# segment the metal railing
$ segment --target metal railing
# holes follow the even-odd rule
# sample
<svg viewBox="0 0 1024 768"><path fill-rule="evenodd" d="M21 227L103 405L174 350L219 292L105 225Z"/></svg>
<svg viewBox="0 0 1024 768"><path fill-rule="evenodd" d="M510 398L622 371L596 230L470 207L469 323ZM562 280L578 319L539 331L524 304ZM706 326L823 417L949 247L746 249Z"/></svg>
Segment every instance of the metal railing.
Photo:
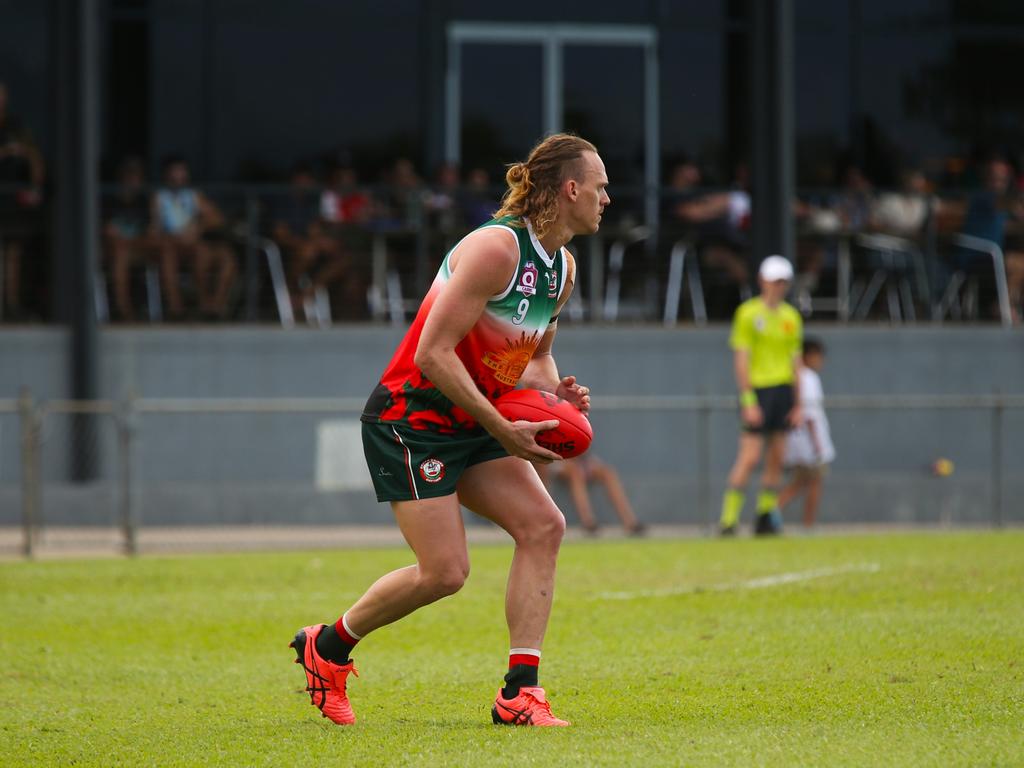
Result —
<svg viewBox="0 0 1024 768"><path fill-rule="evenodd" d="M55 400L35 401L26 389L18 399L0 399L0 414L18 414L20 425L21 554L31 558L37 550L44 522L41 511L43 484L41 453L44 424L55 414L112 418L116 433L114 495L121 550L127 555L137 555L140 524L138 491L139 461L136 451L139 435L139 417L144 414L282 414L359 415L364 405L364 398L256 398L238 399L129 397L122 400ZM1009 410L1024 410L1024 394L994 394L990 395L932 395L832 396L825 401L828 411L988 411L991 446L988 478L991 526L1004 526L1004 415ZM706 524L712 525L711 496L711 415L736 411L736 403L732 396L641 396L609 395L601 398L594 411L640 414L647 412L686 413L696 417L692 438L696 457L696 506Z"/></svg>

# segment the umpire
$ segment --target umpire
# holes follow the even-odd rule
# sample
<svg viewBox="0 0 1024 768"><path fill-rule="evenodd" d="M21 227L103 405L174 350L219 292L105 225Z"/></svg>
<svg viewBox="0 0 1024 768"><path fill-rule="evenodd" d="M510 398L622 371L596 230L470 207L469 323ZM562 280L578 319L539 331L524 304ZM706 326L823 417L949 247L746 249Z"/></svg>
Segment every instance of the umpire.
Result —
<svg viewBox="0 0 1024 768"><path fill-rule="evenodd" d="M737 456L730 473L722 504L720 531L723 536L735 535L744 503L749 479L764 454L765 458L756 508L754 535L781 534L782 522L778 507L778 493L781 482L786 430L800 422L798 387L801 362L802 320L796 309L784 300L793 279L792 264L783 256L773 255L763 261L759 270L760 295L741 304L735 312L729 344L734 353L734 370L739 396L741 427Z"/></svg>

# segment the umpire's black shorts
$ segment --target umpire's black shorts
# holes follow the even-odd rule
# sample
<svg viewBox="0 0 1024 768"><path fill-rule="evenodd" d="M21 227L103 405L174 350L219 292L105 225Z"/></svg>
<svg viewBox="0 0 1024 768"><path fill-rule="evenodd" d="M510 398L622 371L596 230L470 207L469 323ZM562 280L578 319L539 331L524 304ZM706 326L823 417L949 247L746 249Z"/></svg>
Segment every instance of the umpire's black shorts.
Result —
<svg viewBox="0 0 1024 768"><path fill-rule="evenodd" d="M754 389L763 417L761 425L754 426L744 423L743 430L755 434L766 434L788 431L790 427L786 418L794 406L794 389L792 383L774 386Z"/></svg>

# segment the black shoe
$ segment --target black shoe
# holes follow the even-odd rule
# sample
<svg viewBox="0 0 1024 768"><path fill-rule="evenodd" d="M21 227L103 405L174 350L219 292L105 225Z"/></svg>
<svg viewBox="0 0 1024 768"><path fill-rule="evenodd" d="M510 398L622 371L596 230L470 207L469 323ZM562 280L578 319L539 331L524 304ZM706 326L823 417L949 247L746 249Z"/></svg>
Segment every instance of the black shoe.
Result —
<svg viewBox="0 0 1024 768"><path fill-rule="evenodd" d="M644 523L638 521L631 526L626 528L625 531L628 536L635 537L642 537L646 535L647 527Z"/></svg>
<svg viewBox="0 0 1024 768"><path fill-rule="evenodd" d="M758 514L755 523L754 532L755 536L769 536L780 535L782 532L782 524L781 515L776 511Z"/></svg>
<svg viewBox="0 0 1024 768"><path fill-rule="evenodd" d="M735 537L737 534L737 528L735 524L734 525L722 526L719 531L719 537Z"/></svg>

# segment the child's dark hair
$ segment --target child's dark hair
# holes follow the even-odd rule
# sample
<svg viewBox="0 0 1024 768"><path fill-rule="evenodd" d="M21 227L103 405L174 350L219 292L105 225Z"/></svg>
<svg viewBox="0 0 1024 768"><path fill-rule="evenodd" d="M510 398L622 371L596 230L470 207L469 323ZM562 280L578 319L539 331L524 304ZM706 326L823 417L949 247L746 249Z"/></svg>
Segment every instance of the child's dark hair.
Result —
<svg viewBox="0 0 1024 768"><path fill-rule="evenodd" d="M826 353L825 347L822 341L815 337L806 337L803 341L802 351L804 356L816 353L823 355Z"/></svg>

